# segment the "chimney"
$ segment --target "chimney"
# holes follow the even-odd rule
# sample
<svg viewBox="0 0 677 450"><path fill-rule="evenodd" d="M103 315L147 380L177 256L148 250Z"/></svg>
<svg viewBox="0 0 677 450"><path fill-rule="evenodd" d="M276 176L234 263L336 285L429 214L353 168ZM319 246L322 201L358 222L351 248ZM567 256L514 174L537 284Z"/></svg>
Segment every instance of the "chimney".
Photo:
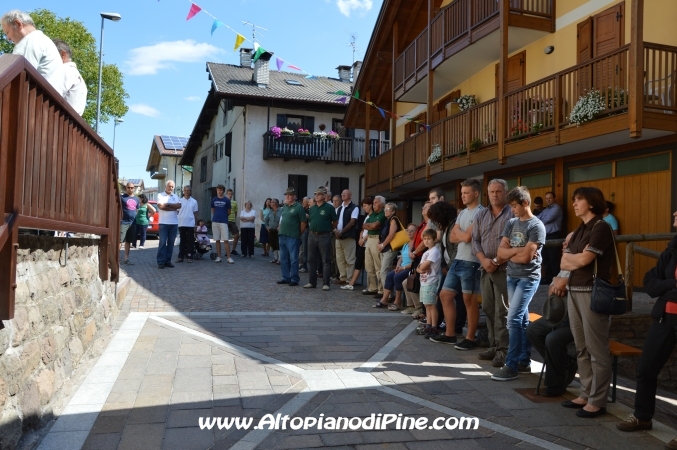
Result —
<svg viewBox="0 0 677 450"><path fill-rule="evenodd" d="M352 66L353 70L353 75L352 80L355 84L357 80L361 69L362 63L362 61L355 61Z"/></svg>
<svg viewBox="0 0 677 450"><path fill-rule="evenodd" d="M268 87L269 81L269 62L273 54L269 52L264 52L257 60L254 64L253 82L258 85L259 88L264 88Z"/></svg>
<svg viewBox="0 0 677 450"><path fill-rule="evenodd" d="M252 64L252 54L253 50L249 48L240 48L240 66L243 67L251 68Z"/></svg>
<svg viewBox="0 0 677 450"><path fill-rule="evenodd" d="M339 74L339 79L344 82L350 82L351 70L351 66L341 65L337 67Z"/></svg>

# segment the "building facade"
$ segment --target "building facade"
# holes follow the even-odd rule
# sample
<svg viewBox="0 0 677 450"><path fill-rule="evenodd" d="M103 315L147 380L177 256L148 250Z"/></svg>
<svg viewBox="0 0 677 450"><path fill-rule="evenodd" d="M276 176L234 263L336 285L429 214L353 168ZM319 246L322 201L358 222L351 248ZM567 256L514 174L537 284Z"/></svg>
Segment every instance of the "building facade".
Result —
<svg viewBox="0 0 677 450"><path fill-rule="evenodd" d="M188 165L179 164L188 138L183 137L163 135L155 135L152 142L146 170L150 173L152 179L157 181L157 190L162 193L165 189L165 183L169 180L174 180L176 193L182 196L182 186L191 185L192 175L192 168Z"/></svg>
<svg viewBox="0 0 677 450"><path fill-rule="evenodd" d="M366 162L366 190L369 195L382 194L400 199L411 211L432 187L443 186L454 204L460 205L460 181L474 176L486 183L496 176L507 180L510 186L527 185L534 198L552 190L565 210L568 231L579 224L570 204L571 193L579 186L598 186L615 206L621 234L671 232L671 214L676 208L674 171L677 142L677 31L668 18L677 16L677 2L666 0L497 0L430 0L426 3L384 1L356 86L359 91L377 106L394 111L401 117L384 120L377 111L360 102L351 102L346 117L346 126L391 131L391 149ZM634 285L640 285L642 276L655 262L642 256L636 260ZM427 132L415 133L410 117L431 125ZM578 113L594 109L591 121L582 121ZM653 242L645 246L660 251L666 243Z"/></svg>

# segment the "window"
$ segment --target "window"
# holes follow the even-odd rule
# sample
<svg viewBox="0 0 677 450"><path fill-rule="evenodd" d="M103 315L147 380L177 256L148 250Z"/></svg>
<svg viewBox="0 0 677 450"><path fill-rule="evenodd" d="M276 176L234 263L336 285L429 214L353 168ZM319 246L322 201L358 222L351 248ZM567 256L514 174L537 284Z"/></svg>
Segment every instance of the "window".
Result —
<svg viewBox="0 0 677 450"><path fill-rule="evenodd" d="M291 115L283 114L277 114L277 120L276 125L281 128L287 127L288 128L295 131L301 128L308 129L312 134L314 131L314 117L310 116Z"/></svg>
<svg viewBox="0 0 677 450"><path fill-rule="evenodd" d="M341 195L343 190L349 189L349 178L345 177L331 177L330 182L330 189L333 195Z"/></svg>
<svg viewBox="0 0 677 450"><path fill-rule="evenodd" d="M296 80L288 79L286 79L285 82L290 85L298 86L302 86L304 85L300 82Z"/></svg>
<svg viewBox="0 0 677 450"><path fill-rule="evenodd" d="M226 134L225 145L225 155L230 158L232 154L232 132L230 132Z"/></svg>
<svg viewBox="0 0 677 450"><path fill-rule="evenodd" d="M219 149L219 159L223 158L224 152L224 144L222 140L218 145Z"/></svg>
<svg viewBox="0 0 677 450"><path fill-rule="evenodd" d="M207 178L207 156L205 156L201 158L200 174L200 182L206 182Z"/></svg>
<svg viewBox="0 0 677 450"><path fill-rule="evenodd" d="M214 144L212 148L212 153L213 161L217 161L218 157L218 145L216 144Z"/></svg>
<svg viewBox="0 0 677 450"><path fill-rule="evenodd" d="M552 187L551 175L551 171L546 173L544 173L533 175L520 177L520 184L530 189L545 187Z"/></svg>
<svg viewBox="0 0 677 450"><path fill-rule="evenodd" d="M508 188L508 192L519 185L519 179L517 176L516 178L512 178L504 180L507 182Z"/></svg>
<svg viewBox="0 0 677 450"><path fill-rule="evenodd" d="M634 175L643 173L670 170L670 157L669 153L662 153L662 154L646 156L617 162L616 171L616 176L623 176Z"/></svg>
<svg viewBox="0 0 677 450"><path fill-rule="evenodd" d="M613 163L606 163L588 166L569 169L569 182L571 183L601 179L612 177Z"/></svg>
<svg viewBox="0 0 677 450"><path fill-rule="evenodd" d="M297 199L301 199L307 196L307 189L308 179L307 175L291 175L291 173L288 177L288 187L293 187L296 191Z"/></svg>
<svg viewBox="0 0 677 450"><path fill-rule="evenodd" d="M228 121L228 116L229 116L228 112L233 110L234 106L234 102L231 100L224 100L222 104L223 118L223 126L226 126Z"/></svg>

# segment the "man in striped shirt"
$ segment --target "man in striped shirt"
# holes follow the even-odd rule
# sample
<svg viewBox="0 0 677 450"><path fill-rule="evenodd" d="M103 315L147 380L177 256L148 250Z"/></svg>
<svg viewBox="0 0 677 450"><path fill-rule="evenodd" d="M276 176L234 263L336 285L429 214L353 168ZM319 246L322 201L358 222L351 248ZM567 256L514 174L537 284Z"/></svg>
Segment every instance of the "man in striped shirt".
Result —
<svg viewBox="0 0 677 450"><path fill-rule="evenodd" d="M482 309L486 315L490 348L477 356L481 360L492 360L493 367L503 367L509 343L509 334L507 329L508 297L507 288L506 263L498 264L496 259L498 246L501 240L500 236L508 220L513 217L510 207L506 200L508 190L506 181L499 179L492 179L488 185L489 207L477 213L472 235L472 248L473 252L481 264L480 290L482 295Z"/></svg>

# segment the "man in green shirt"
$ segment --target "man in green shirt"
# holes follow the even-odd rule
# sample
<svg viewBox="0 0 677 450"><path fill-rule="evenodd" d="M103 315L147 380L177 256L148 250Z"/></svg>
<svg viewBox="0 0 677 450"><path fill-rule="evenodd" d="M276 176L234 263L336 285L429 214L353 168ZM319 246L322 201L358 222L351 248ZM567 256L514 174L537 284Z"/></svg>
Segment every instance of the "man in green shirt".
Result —
<svg viewBox="0 0 677 450"><path fill-rule="evenodd" d="M317 256L319 251L323 267L322 271L323 277L323 290L327 291L330 289L331 263L331 235L337 224L337 216L334 207L329 203L325 202L325 197L327 193L326 187L321 186L315 192L315 205L309 209L308 264L309 268L309 283L304 286L304 288L315 288L317 283Z"/></svg>
<svg viewBox="0 0 677 450"><path fill-rule="evenodd" d="M228 227L230 235L233 237L233 245L231 255L238 255L238 252L236 251L237 245L239 238L239 230L236 224L236 219L239 213L238 208L238 204L233 198L233 194L234 194L232 189L228 189L226 192L226 196L230 201L231 205L230 214L228 217Z"/></svg>
<svg viewBox="0 0 677 450"><path fill-rule="evenodd" d="M285 206L282 210L279 229L280 265L283 278L277 281L278 284L289 284L289 286L297 286L299 282L299 267L298 263L299 253L299 249L301 241L300 237L305 229L307 220L305 211L301 204L296 201L296 193L294 187L289 187L285 193Z"/></svg>
<svg viewBox="0 0 677 450"><path fill-rule="evenodd" d="M368 285L367 289L363 290L363 294L367 295L382 294L383 290L383 281L380 274L381 266L381 254L378 247L380 231L385 221L384 207L386 202L384 197L380 196L375 196L373 202L373 211L364 222L363 229L368 231L367 241L365 251L365 269L367 273Z"/></svg>

